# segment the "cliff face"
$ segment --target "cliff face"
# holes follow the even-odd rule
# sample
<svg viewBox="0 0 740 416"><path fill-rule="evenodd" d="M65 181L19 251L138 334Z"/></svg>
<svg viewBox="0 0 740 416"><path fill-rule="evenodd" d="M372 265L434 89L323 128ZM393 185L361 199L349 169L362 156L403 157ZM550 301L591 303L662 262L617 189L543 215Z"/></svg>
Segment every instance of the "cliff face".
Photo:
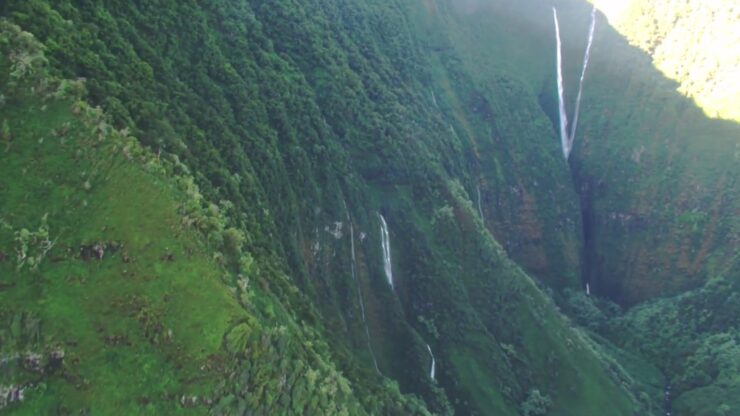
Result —
<svg viewBox="0 0 740 416"><path fill-rule="evenodd" d="M381 376L398 381L402 392L418 394L432 411L445 413L454 407L461 412L515 414L536 390L549 397L552 407L588 415L616 397L615 416L632 407L627 393L617 386L551 303L492 238L480 216L506 238L513 255L531 261L531 267L562 280L557 285L578 286L578 217L575 197L557 147L549 146L553 131L526 83L501 73L484 81L471 76L449 40L430 56L434 44L424 32L438 15L418 15L420 5L277 1L220 3L198 6L177 2L147 3L50 4L43 2L6 3L4 13L44 43L50 72L70 78L84 77L89 100L102 106L112 127L130 131L176 171L194 178L208 213L223 216L224 225L188 216L182 221L203 228L205 245L226 271L225 285L241 294L246 280L256 292L239 298L254 320L223 333L227 378L241 377L231 353L247 366L262 355L288 353L274 384L263 364L251 369L246 379L225 389L198 384L210 402L262 411L278 404L298 412L330 409L387 413L414 408L414 401L384 387ZM306 403L302 377L321 376L325 364L328 394ZM387 220L394 288L387 285L381 248L380 213ZM156 392L146 395L151 406L172 406L167 396ZM280 342L319 356L312 363ZM436 381L429 378L430 348L437 362ZM84 406L86 396L71 395L67 407ZM73 234L69 246L93 245ZM156 304L161 313L176 315L167 304ZM292 328L303 323L316 339ZM267 328L262 336L249 330L255 324ZM162 365L178 365L173 357L162 356ZM347 379L333 377L329 367L345 373ZM67 353L86 361L76 346ZM98 352L104 356L117 345L105 345ZM178 394L187 387L175 384L168 388ZM465 22L450 22L450 30L458 30ZM253 388L263 388L263 396L251 396ZM41 270L55 271L54 264L44 264ZM169 281L172 275L163 269L161 279ZM23 313L23 301L10 312ZM115 240L104 231L99 241ZM557 240L569 241L566 251ZM8 203L8 214L18 207Z"/></svg>
<svg viewBox="0 0 740 416"><path fill-rule="evenodd" d="M58 2L10 0L0 7L3 16L44 43L45 76L76 80L74 100L93 102L99 129L74 131L82 146L104 129L145 147L131 172L119 166L127 156L96 147L91 167L79 165L72 148L57 159L36 141L74 116L65 110L41 132L20 130L7 153L6 179L19 169L41 184L50 175L65 183L95 170L108 189L96 204L83 197L32 193L37 216L21 216L32 185L3 182L0 218L11 224L0 235L0 254L16 251L16 230L37 228L48 200L51 225L80 222L72 202L90 204L91 229L66 226L64 245L54 245L37 268L25 270L4 256L1 297L19 300L4 309L12 335L15 319L53 320L59 307L44 302L59 300L69 315L89 316L91 305L71 301L80 294L39 293L38 276L70 275L56 263L93 258L111 242L134 249L142 260L136 279L162 282L155 290L135 283L109 314L129 312L121 327L102 327L108 338L88 355L97 324L82 325L64 341L60 323L37 348L66 344L63 372L45 375L49 390L27 390L34 409L49 410L55 401L72 410L85 408L94 395L68 380L99 381L123 359L114 357L123 343L144 349L154 368L166 368L173 382L149 391L126 391L132 410L190 408L201 412L390 413L533 414L542 406L555 415L646 414L649 403L637 399L644 387L606 365L602 353L561 315L545 291L580 290L585 282L597 293L626 304L699 285L709 273L736 272L738 231L736 124L708 120L653 68L648 57L629 45L599 17L593 63L588 72L579 132L570 164L563 159L557 136L552 8L535 1L258 1ZM44 96L27 96L11 83L13 69L27 61L17 38L6 34L2 67L5 102L0 122L41 118ZM578 80L590 9L580 2L557 3L562 18L567 97L571 103ZM132 253L118 250L116 267L104 264L73 274L85 280L122 274ZM199 346L193 362L208 369L207 382L198 382L179 349ZM173 303L165 300L207 275L210 287L190 291ZM114 384L102 384L105 406L115 406ZM120 289L113 280L96 280L99 294ZM202 345L194 343L205 319L212 321ZM121 191L128 176L147 189ZM98 192L96 181L84 179L81 192ZM144 375L127 374L127 383L149 383ZM37 163L53 165L63 172L30 169ZM386 223L390 251L383 250L382 223ZM181 319L172 342L166 324ZM194 204L168 202L148 209L150 202L182 199ZM20 371L3 384L22 385ZM152 217L150 226L134 225L138 217ZM99 373L88 362L104 362ZM433 356L437 374L429 376ZM182 401L196 395L209 400ZM98 166L94 159L115 161ZM158 170L154 178L140 172Z"/></svg>
<svg viewBox="0 0 740 416"><path fill-rule="evenodd" d="M587 106L582 114L582 137L578 137L572 163L575 182L581 196L587 249L585 274L599 293L628 305L657 296L676 294L702 285L709 276L738 276L738 214L740 210L737 187L739 174L737 146L740 128L735 121L708 118L706 111L713 106L709 101L714 87L730 82L725 70L718 71L716 79L699 69L709 64L722 68L738 56L732 49L709 60L705 55L710 48L707 40L692 42L693 36L684 34L682 40L687 46L683 49L665 44L690 24L693 33L699 33L706 25L708 37L716 38L721 25L710 29L712 21L705 18L705 5L686 5L688 13L674 19L678 26L654 41L664 45L646 49L650 54L627 45L626 40L600 20L602 30L597 31L584 99ZM682 61L681 68L693 68L675 76L679 83L665 77L666 62ZM649 8L649 3L640 8L644 14L649 10L662 27L667 25L664 7ZM636 32L630 40L638 44L637 39L650 43L643 32ZM704 53L696 53L700 45L708 46ZM724 91L737 99L730 87ZM723 105L721 101L711 101L718 106Z"/></svg>
<svg viewBox="0 0 740 416"><path fill-rule="evenodd" d="M542 191L524 190L516 204L492 213L487 226L517 262L534 275L559 288L574 287L579 277L598 293L625 305L698 287L713 275L737 275L738 265L738 164L737 141L740 131L727 103L737 101L733 72L739 54L725 44L735 36L724 22L736 7L730 2L687 2L679 7L635 1L618 10L604 5L610 21L598 9L591 58L585 76L581 110L574 151L569 161L573 184L579 196L581 219L574 219L571 191L557 187L563 180L562 176L544 187L568 203L552 203ZM454 2L427 7L427 14L441 14L449 37L464 66L483 84L504 75L512 85L520 82L524 89L515 93L519 101L509 100L511 111L520 112L533 102L533 91L556 131L558 127L554 56L555 46L551 9L540 4L497 2ZM559 11L563 45L566 107L571 123L589 27L589 6L578 2L555 3ZM561 169L521 158L503 170L515 173L520 178L538 178ZM483 165L498 170L500 156L493 155ZM640 22L651 20L660 30L651 31ZM499 96L512 89L499 86L490 95ZM581 266L569 280L569 264ZM558 139L552 138L540 146L551 149ZM555 226L541 225L548 218L557 218ZM583 232L571 232L566 224L573 224ZM514 149L518 146L507 143L499 148ZM478 39L496 39L485 44ZM709 117L715 114L728 120Z"/></svg>

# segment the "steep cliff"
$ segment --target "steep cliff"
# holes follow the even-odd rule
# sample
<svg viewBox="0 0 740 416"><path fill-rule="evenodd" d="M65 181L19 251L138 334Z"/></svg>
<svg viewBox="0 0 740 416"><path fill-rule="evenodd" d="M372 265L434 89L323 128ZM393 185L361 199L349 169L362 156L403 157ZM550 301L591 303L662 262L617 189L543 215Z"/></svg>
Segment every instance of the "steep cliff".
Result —
<svg viewBox="0 0 740 416"><path fill-rule="evenodd" d="M9 0L3 3L2 108L4 150L0 188L0 306L3 367L0 384L16 396L0 405L21 412L85 411L110 413L122 405L129 413L302 414L478 414L627 415L657 413L654 376L632 377L618 365L614 346L594 341L561 314L552 297L562 304L585 288L624 305L701 286L712 275L738 276L737 124L709 119L653 67L650 57L631 45L598 14L593 63L588 72L574 151L567 163L558 144L552 5L539 2L453 0L383 1L270 0L189 2L163 0L151 2ZM566 99L574 101L591 6L578 2L557 2L563 29ZM663 351L636 351L657 363Z"/></svg>

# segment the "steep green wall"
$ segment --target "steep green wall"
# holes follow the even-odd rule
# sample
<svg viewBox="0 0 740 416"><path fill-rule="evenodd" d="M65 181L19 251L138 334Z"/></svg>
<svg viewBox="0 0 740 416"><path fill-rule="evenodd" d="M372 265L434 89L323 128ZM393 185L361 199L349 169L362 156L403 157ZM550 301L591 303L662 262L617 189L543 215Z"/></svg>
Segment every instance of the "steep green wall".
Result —
<svg viewBox="0 0 740 416"><path fill-rule="evenodd" d="M225 226L225 217L206 202L178 162L144 151L128 131L115 129L101 110L80 101L83 83L55 79L46 75L42 47L30 36L2 19L0 23L0 89L3 99L0 117L4 126L0 159L0 393L0 410L21 414L240 414L248 410L262 414L428 414L422 402L399 394L398 388L338 357L327 345L321 322L306 321L316 313L281 274L255 266L249 253L243 251L243 234Z"/></svg>
<svg viewBox="0 0 740 416"><path fill-rule="evenodd" d="M128 129L175 173L193 177L203 195L203 209L220 220L190 219L206 233L194 241L206 246L202 262L213 261L232 274L229 283L208 293L223 291L248 269L254 290L248 312L269 329L260 339L232 335L219 348L251 352L226 361L256 371L249 381L264 397L233 381L242 375L232 371L215 391L221 404L259 412L292 406L282 389L291 378L315 373L282 356L281 327L287 328L290 357L313 357L329 380L307 409L391 414L423 410L414 399L399 394L387 379L397 380L402 392L415 394L435 413L520 415L536 390L552 399L551 415L646 414L635 399L639 383L619 378L569 323L527 273L556 289L581 289L581 265L596 291L626 303L701 283L705 270L731 270L733 252L723 243L737 236L736 200L730 191L708 200L716 189L734 189L732 155L726 146L736 127L705 121L652 70L649 62L602 24L585 93L581 128L570 168L562 158L554 118L554 44L550 6L531 1L266 1L152 2L10 0L0 5L1 14L42 40L52 73L72 80L83 76L90 102L101 106L115 130ZM577 80L589 8L579 2L561 2L569 92ZM390 229L395 291L386 283L381 252L379 212L386 218ZM658 257L673 259L672 242L685 232L691 269L684 273L683 259L657 270ZM249 367L262 358L251 345L272 345L269 371ZM633 227L640 201L662 210ZM712 130L710 145L688 140L704 123ZM32 117L37 109L13 102L2 111L25 111L20 119ZM437 381L430 379L427 343L437 359ZM698 191L684 197L678 191L695 176ZM140 204L125 205L121 215L145 215ZM681 145L697 149L700 158L683 157ZM24 197L21 192L3 211L14 212ZM647 150L630 163L643 138ZM675 133L676 146L659 146ZM220 252L250 253L245 259ZM683 116L675 132L668 123ZM18 305L39 299L33 292ZM75 168L68 158L62 164L71 171ZM29 220L14 226L37 227ZM69 407L85 406L84 397Z"/></svg>
<svg viewBox="0 0 740 416"><path fill-rule="evenodd" d="M461 137L471 148L471 168L477 182L469 187L469 194L477 210L480 191L480 208L486 226L514 260L530 273L556 288L580 287L581 221L577 199L551 123L538 102L539 89L549 69L547 55L531 52L548 50L549 40L536 28L529 27L531 17L521 12L528 9L540 16L543 9L538 4L529 2L515 5L509 2L467 2L427 1L414 6L411 11L415 17L417 37L428 54L434 95L454 137Z"/></svg>
<svg viewBox="0 0 740 416"><path fill-rule="evenodd" d="M484 202L499 197L498 206L488 203L484 214L495 229L569 271L561 284L578 286L575 221L559 232L556 218L545 216L547 206L573 207L576 196L543 188L556 182L552 172L541 172L524 181L541 161L564 179L568 176L556 148L545 146L555 138L532 93L521 80L509 81L503 71L498 79L478 81L447 61L447 55L427 57L428 43L406 5L284 1L193 4L180 2L136 3L23 2L5 3L3 13L45 42L52 70L69 78L84 77L91 101L103 105L117 128L129 127L156 154L183 162L175 165L194 176L205 197L243 234L244 250L254 258L257 286L275 292L287 314L314 327L328 344L334 362L353 384L379 388L372 380L373 364L360 309L365 307L371 346L382 374L398 381L402 391L419 394L434 412L446 413L451 403L459 412L484 414L495 407L502 414L515 414L534 388L551 397L554 412L588 415L612 401L614 414L629 414L632 405L535 285L506 255L483 227L471 202L479 184ZM383 274L377 211L389 220L397 291L390 291ZM424 343L432 346L438 364L438 382L428 379L429 358ZM282 315L256 292L255 308L269 316ZM560 261L558 242L548 238L570 239L570 261ZM353 228L358 274L352 278L349 227ZM289 289L297 284L317 314ZM357 390L365 409L374 400ZM515 140L521 130L533 141ZM246 404L258 410L263 402ZM357 284L364 299L360 306Z"/></svg>
<svg viewBox="0 0 740 416"><path fill-rule="evenodd" d="M627 305L662 295L670 295L701 286L711 276L740 277L737 244L740 239L738 179L740 175L740 154L738 150L740 127L736 122L711 119L691 100L678 91L679 85L655 69L651 57L639 49L631 47L600 15L584 92L580 127L571 164L582 201L587 250L584 273L597 292ZM587 15L581 11L563 12L564 26L585 28ZM564 35L566 44L581 46L572 39L585 36L572 30ZM574 61L569 69L571 76L570 87L573 92L579 72ZM698 20L699 25L709 22Z"/></svg>

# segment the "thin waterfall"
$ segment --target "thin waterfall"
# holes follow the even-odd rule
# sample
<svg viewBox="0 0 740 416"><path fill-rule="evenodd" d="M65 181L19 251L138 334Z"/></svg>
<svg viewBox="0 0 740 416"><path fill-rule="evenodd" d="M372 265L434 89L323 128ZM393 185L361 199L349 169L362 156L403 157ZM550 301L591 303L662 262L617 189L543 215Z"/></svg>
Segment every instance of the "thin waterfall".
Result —
<svg viewBox="0 0 740 416"><path fill-rule="evenodd" d="M585 76L590 57L590 53L595 31L596 19L596 7L594 6L591 13L591 22L589 30L588 40L581 74L579 82L579 87L576 102L573 122L570 134L570 146L572 149L572 144L575 138L576 130L579 114L582 91Z"/></svg>
<svg viewBox="0 0 740 416"><path fill-rule="evenodd" d="M384 268L387 280L392 289L394 289L392 269L391 258L390 240L388 228L387 224L383 216L378 212L381 222L381 241L383 253Z"/></svg>
<svg viewBox="0 0 740 416"><path fill-rule="evenodd" d="M665 415L667 416L671 416L672 414L672 403L673 401L671 395L672 386L670 382L671 381L667 381L664 391L664 405Z"/></svg>
<svg viewBox="0 0 740 416"><path fill-rule="evenodd" d="M376 357L371 343L371 339L369 331L369 327L366 318L363 295L361 290L360 283L357 278L356 265L356 260L354 240L353 225L350 219L350 230L351 252L351 270L353 279L356 283L361 312L362 322L365 330L368 348L370 352L376 372L380 375L382 375L379 369Z"/></svg>
<svg viewBox="0 0 740 416"><path fill-rule="evenodd" d="M594 5L591 14L591 23L589 29L588 39L581 75L579 81L579 86L575 105L573 122L571 126L570 135L568 132L568 122L564 99L564 87L562 69L562 49L557 11L553 6L553 15L556 37L557 72L559 115L561 143L564 155L566 160L568 159L573 146L580 109L583 85L587 68L590 58L590 53L595 31L596 21L596 9Z"/></svg>
<svg viewBox="0 0 740 416"><path fill-rule="evenodd" d="M435 374L436 370L435 365L435 358L429 345L430 344L426 344L426 346L430 355L432 360L430 372L430 378L435 381Z"/></svg>
<svg viewBox="0 0 740 416"><path fill-rule="evenodd" d="M562 60L561 43L558 19L556 8L553 6L553 15L556 35L557 69L558 100L559 102L559 115L560 129L561 143L564 155L567 161L570 151L570 142L567 130L567 115L564 100L564 90L562 70Z"/></svg>

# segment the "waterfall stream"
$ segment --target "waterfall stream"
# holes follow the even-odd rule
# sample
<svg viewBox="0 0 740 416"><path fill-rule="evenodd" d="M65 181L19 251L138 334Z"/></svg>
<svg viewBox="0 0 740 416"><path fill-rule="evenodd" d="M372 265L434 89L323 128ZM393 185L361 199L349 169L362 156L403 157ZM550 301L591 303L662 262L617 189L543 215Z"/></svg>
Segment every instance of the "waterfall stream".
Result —
<svg viewBox="0 0 740 416"><path fill-rule="evenodd" d="M570 151L570 142L567 130L567 116L564 99L564 90L562 70L562 60L561 43L557 11L553 6L553 16L554 20L557 44L556 54L557 58L557 79L558 91L559 113L561 143L564 155L567 161Z"/></svg>
<svg viewBox="0 0 740 416"><path fill-rule="evenodd" d="M571 128L570 137L569 152L572 146L575 136L578 119L579 115L582 92L583 85L587 67L590 59L590 53L594 35L596 22L596 7L594 6L591 13L591 22L589 30L588 40L586 50L584 56L584 60L581 74L579 82L579 87L577 95L572 127Z"/></svg>
<svg viewBox="0 0 740 416"><path fill-rule="evenodd" d="M553 15L556 38L556 52L557 74L559 116L561 144L564 156L566 160L568 159L574 142L579 114L584 80L590 57L590 53L594 37L596 22L596 9L594 5L591 14L591 22L588 35L588 40L583 63L576 100L570 134L568 132L568 122L564 96L564 86L562 70L562 48L557 10L553 6Z"/></svg>
<svg viewBox="0 0 740 416"><path fill-rule="evenodd" d="M383 254L384 268L385 273L388 283L391 287L391 289L394 289L393 277L391 259L390 239L389 234L388 227L386 221L382 215L378 212L381 222L381 241Z"/></svg>
<svg viewBox="0 0 740 416"><path fill-rule="evenodd" d="M435 365L436 365L435 360L435 358L429 345L430 344L426 344L426 346L430 355L432 360L431 364L430 373L430 378L435 381L435 374L436 370Z"/></svg>

